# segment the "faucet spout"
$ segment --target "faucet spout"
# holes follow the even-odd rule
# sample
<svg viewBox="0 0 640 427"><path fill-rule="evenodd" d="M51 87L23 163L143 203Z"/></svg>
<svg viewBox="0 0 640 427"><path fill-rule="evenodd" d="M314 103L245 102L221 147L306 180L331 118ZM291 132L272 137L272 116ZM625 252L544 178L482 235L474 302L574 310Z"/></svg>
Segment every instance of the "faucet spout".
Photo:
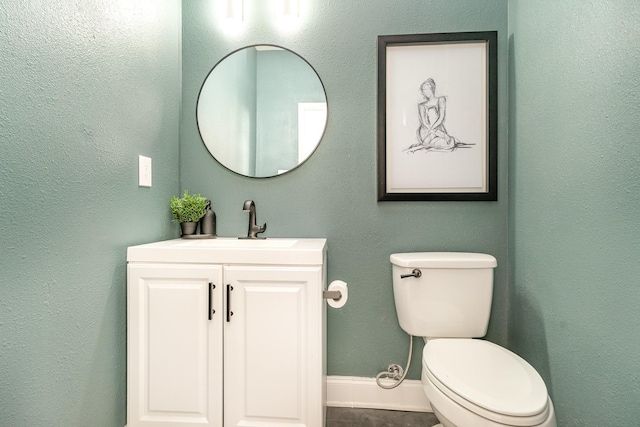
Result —
<svg viewBox="0 0 640 427"><path fill-rule="evenodd" d="M263 239L266 237L260 237L256 234L263 233L266 229L266 223L259 227L256 223L256 209L254 201L250 200L244 201L243 211L249 211L249 221L248 232L246 237L239 237L242 239Z"/></svg>

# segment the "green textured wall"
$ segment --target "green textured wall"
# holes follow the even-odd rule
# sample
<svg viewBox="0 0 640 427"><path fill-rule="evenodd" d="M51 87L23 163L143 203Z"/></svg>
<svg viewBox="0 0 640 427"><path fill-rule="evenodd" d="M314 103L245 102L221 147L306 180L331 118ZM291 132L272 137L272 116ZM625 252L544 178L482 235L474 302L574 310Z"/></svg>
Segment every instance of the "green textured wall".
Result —
<svg viewBox="0 0 640 427"><path fill-rule="evenodd" d="M615 0L595 1L510 0L511 63L510 112L510 248L513 272L509 326L509 344L538 369L546 380L556 406L559 426L637 426L640 422L640 314L640 262L640 74L640 9L636 0Z"/></svg>
<svg viewBox="0 0 640 427"><path fill-rule="evenodd" d="M0 201L0 425L15 427L54 426L121 426L125 425L126 373L126 246L175 236L167 209L167 199L178 191L178 138L180 103L180 1L80 0L75 1L47 0L20 1L0 0ZM137 187L138 153L153 158L153 188Z"/></svg>
<svg viewBox="0 0 640 427"><path fill-rule="evenodd" d="M499 261L489 339L506 344L508 250L507 245L507 85L508 55L507 30L508 13L506 0L486 1L467 0L341 1L308 0L303 2L302 29L288 32L278 28L268 7L270 2L245 0L246 11L243 31L232 35L222 31L214 11L215 3L208 0L183 1L183 114L181 124L181 187L210 196L217 214L218 233L224 236L246 235L248 216L241 210L245 199L256 201L258 222L268 222L267 237L326 237L329 243L328 278L348 281L350 291L348 304L340 310L328 310L328 374L374 377L390 363L406 364L407 338L398 325L392 294L390 253L409 251L479 251L495 255ZM376 38L378 34L499 30L499 168L499 202L376 202ZM195 108L199 88L212 66L225 55L239 47L258 43L276 44L292 49L306 59L317 71L325 86L329 105L328 127L320 147L302 167L279 177L257 180L236 175L222 167L209 155L199 137L195 120ZM416 340L416 350L410 377L419 378L421 340Z"/></svg>

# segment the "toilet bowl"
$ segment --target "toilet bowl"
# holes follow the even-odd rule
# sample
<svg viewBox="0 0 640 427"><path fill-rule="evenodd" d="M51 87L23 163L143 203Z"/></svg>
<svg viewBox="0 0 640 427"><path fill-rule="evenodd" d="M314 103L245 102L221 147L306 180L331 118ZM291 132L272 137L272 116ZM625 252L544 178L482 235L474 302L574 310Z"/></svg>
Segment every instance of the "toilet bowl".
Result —
<svg viewBox="0 0 640 427"><path fill-rule="evenodd" d="M534 427L556 427L554 410L544 382L535 369L517 355L499 346L487 341L472 339L437 339L426 343L423 351L422 368L422 385L434 412L444 427Z"/></svg>
<svg viewBox="0 0 640 427"><path fill-rule="evenodd" d="M491 310L493 285L493 271L497 264L496 258L488 254L440 252L391 254L390 260L393 265L393 285L396 310L401 328L410 335L425 337L426 344L423 350L422 369L422 386L435 414L444 427L556 427L554 409L543 380L533 367L517 355L493 343L479 339L486 334Z"/></svg>

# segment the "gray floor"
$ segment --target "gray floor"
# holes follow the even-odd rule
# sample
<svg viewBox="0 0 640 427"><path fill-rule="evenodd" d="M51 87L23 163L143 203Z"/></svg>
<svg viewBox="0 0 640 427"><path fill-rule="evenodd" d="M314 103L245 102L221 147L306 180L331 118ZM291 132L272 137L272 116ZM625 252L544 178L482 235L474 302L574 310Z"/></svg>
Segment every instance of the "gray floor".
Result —
<svg viewBox="0 0 640 427"><path fill-rule="evenodd" d="M437 418L431 413L405 412L397 411L366 409L358 409L327 407L326 423L326 427L432 427L438 423Z"/></svg>

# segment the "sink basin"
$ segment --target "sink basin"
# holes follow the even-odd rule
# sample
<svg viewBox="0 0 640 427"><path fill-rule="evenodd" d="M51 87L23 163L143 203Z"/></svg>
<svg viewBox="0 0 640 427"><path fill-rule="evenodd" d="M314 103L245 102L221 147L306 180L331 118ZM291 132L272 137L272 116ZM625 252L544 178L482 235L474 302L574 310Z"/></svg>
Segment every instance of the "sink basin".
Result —
<svg viewBox="0 0 640 427"><path fill-rule="evenodd" d="M200 264L223 264L229 263L239 264L274 265L302 264L317 265L322 264L326 250L326 239L304 238L241 239L229 237L222 237L213 239L176 239L129 247L127 251L127 262L195 263Z"/></svg>
<svg viewBox="0 0 640 427"><path fill-rule="evenodd" d="M235 249L239 248L243 249L264 248L289 248L296 244L299 241L295 239L282 239L278 238L270 239L248 239L226 238L218 238L214 239L204 239L184 240L183 243L179 243L175 246L185 247L208 248L222 248Z"/></svg>

